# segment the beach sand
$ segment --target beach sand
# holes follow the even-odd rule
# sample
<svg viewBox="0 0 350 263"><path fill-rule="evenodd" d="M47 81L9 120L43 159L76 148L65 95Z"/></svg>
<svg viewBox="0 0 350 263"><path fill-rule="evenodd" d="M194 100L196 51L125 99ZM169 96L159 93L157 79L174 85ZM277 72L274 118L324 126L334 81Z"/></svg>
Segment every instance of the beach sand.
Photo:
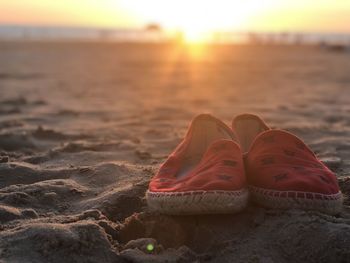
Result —
<svg viewBox="0 0 350 263"><path fill-rule="evenodd" d="M212 46L202 50L169 45L93 43L45 43L41 42L15 43L3 42L0 48L0 262L350 262L350 201L345 199L343 211L337 216L294 210L284 211L267 209L250 204L243 212L234 215L181 216L173 217L148 213L144 196L150 179L167 156L182 139L191 119L199 113L211 113L229 124L235 115L244 112L259 114L273 127L285 129L301 137L337 175L344 195L350 195L350 53L330 52L317 47L303 46Z"/></svg>

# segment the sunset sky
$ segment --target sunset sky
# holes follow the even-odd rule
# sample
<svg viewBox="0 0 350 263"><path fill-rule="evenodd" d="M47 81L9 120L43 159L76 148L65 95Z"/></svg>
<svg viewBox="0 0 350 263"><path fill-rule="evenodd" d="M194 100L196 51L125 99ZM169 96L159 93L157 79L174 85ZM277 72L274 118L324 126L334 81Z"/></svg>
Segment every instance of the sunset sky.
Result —
<svg viewBox="0 0 350 263"><path fill-rule="evenodd" d="M350 32L350 1L346 0L249 0L242 1L214 0L104 0L0 0L0 24L86 26L111 27L121 27L125 28L136 27L141 27L150 22L157 22L167 29L179 29L189 33L195 33L216 30L286 31L341 32Z"/></svg>

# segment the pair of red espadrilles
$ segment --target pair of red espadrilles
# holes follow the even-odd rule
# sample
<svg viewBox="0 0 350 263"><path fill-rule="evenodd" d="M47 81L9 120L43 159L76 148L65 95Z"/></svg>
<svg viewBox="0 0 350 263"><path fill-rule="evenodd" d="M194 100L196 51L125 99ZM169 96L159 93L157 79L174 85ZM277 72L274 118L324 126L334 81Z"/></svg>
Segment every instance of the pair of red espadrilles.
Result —
<svg viewBox="0 0 350 263"><path fill-rule="evenodd" d="M285 131L271 129L258 116L250 114L243 114L234 118L231 129L219 119L207 114L202 114L194 118L184 139L160 168L157 174L152 178L146 196L148 205L151 210L167 214L194 214L235 213L245 208L250 197L257 203L265 207L285 209L295 208L319 211L330 214L335 214L340 212L342 205L342 197L335 174L329 170L299 138Z"/></svg>

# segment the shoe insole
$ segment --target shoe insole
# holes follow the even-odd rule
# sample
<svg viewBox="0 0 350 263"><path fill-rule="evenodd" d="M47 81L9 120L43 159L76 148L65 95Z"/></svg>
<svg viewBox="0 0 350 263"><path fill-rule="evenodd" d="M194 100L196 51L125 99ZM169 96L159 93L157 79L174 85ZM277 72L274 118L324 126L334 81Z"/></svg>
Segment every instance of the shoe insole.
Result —
<svg viewBox="0 0 350 263"><path fill-rule="evenodd" d="M249 149L253 141L257 135L266 130L266 129L260 122L260 121L253 118L244 118L237 120L234 125L235 125L235 130L239 141L243 152L248 152Z"/></svg>
<svg viewBox="0 0 350 263"><path fill-rule="evenodd" d="M221 139L226 139L233 140L232 136L220 125L214 120L209 120L205 119L203 120L199 120L195 123L194 123L192 136L190 144L188 145L183 165L177 174L177 178L181 178L185 176L197 166L200 161L210 145L214 142Z"/></svg>

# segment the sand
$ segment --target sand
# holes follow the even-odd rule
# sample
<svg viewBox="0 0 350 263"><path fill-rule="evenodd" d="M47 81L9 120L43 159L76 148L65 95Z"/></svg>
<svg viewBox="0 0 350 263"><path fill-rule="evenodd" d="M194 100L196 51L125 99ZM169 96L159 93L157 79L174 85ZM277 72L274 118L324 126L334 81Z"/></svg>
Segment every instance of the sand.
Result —
<svg viewBox="0 0 350 263"><path fill-rule="evenodd" d="M229 124L235 115L244 112L258 113L273 127L283 128L300 136L337 175L344 195L350 195L350 53L330 52L317 47L249 46L235 46L209 47L205 50L192 52L180 47L168 45L136 45L101 43L29 43L0 43L0 262L350 262L350 202L346 198L342 213L336 216L298 210L283 211L266 209L252 204L239 214L171 217L148 212L144 197L150 179L164 159L177 145L185 133L190 120L198 113L210 112Z"/></svg>

